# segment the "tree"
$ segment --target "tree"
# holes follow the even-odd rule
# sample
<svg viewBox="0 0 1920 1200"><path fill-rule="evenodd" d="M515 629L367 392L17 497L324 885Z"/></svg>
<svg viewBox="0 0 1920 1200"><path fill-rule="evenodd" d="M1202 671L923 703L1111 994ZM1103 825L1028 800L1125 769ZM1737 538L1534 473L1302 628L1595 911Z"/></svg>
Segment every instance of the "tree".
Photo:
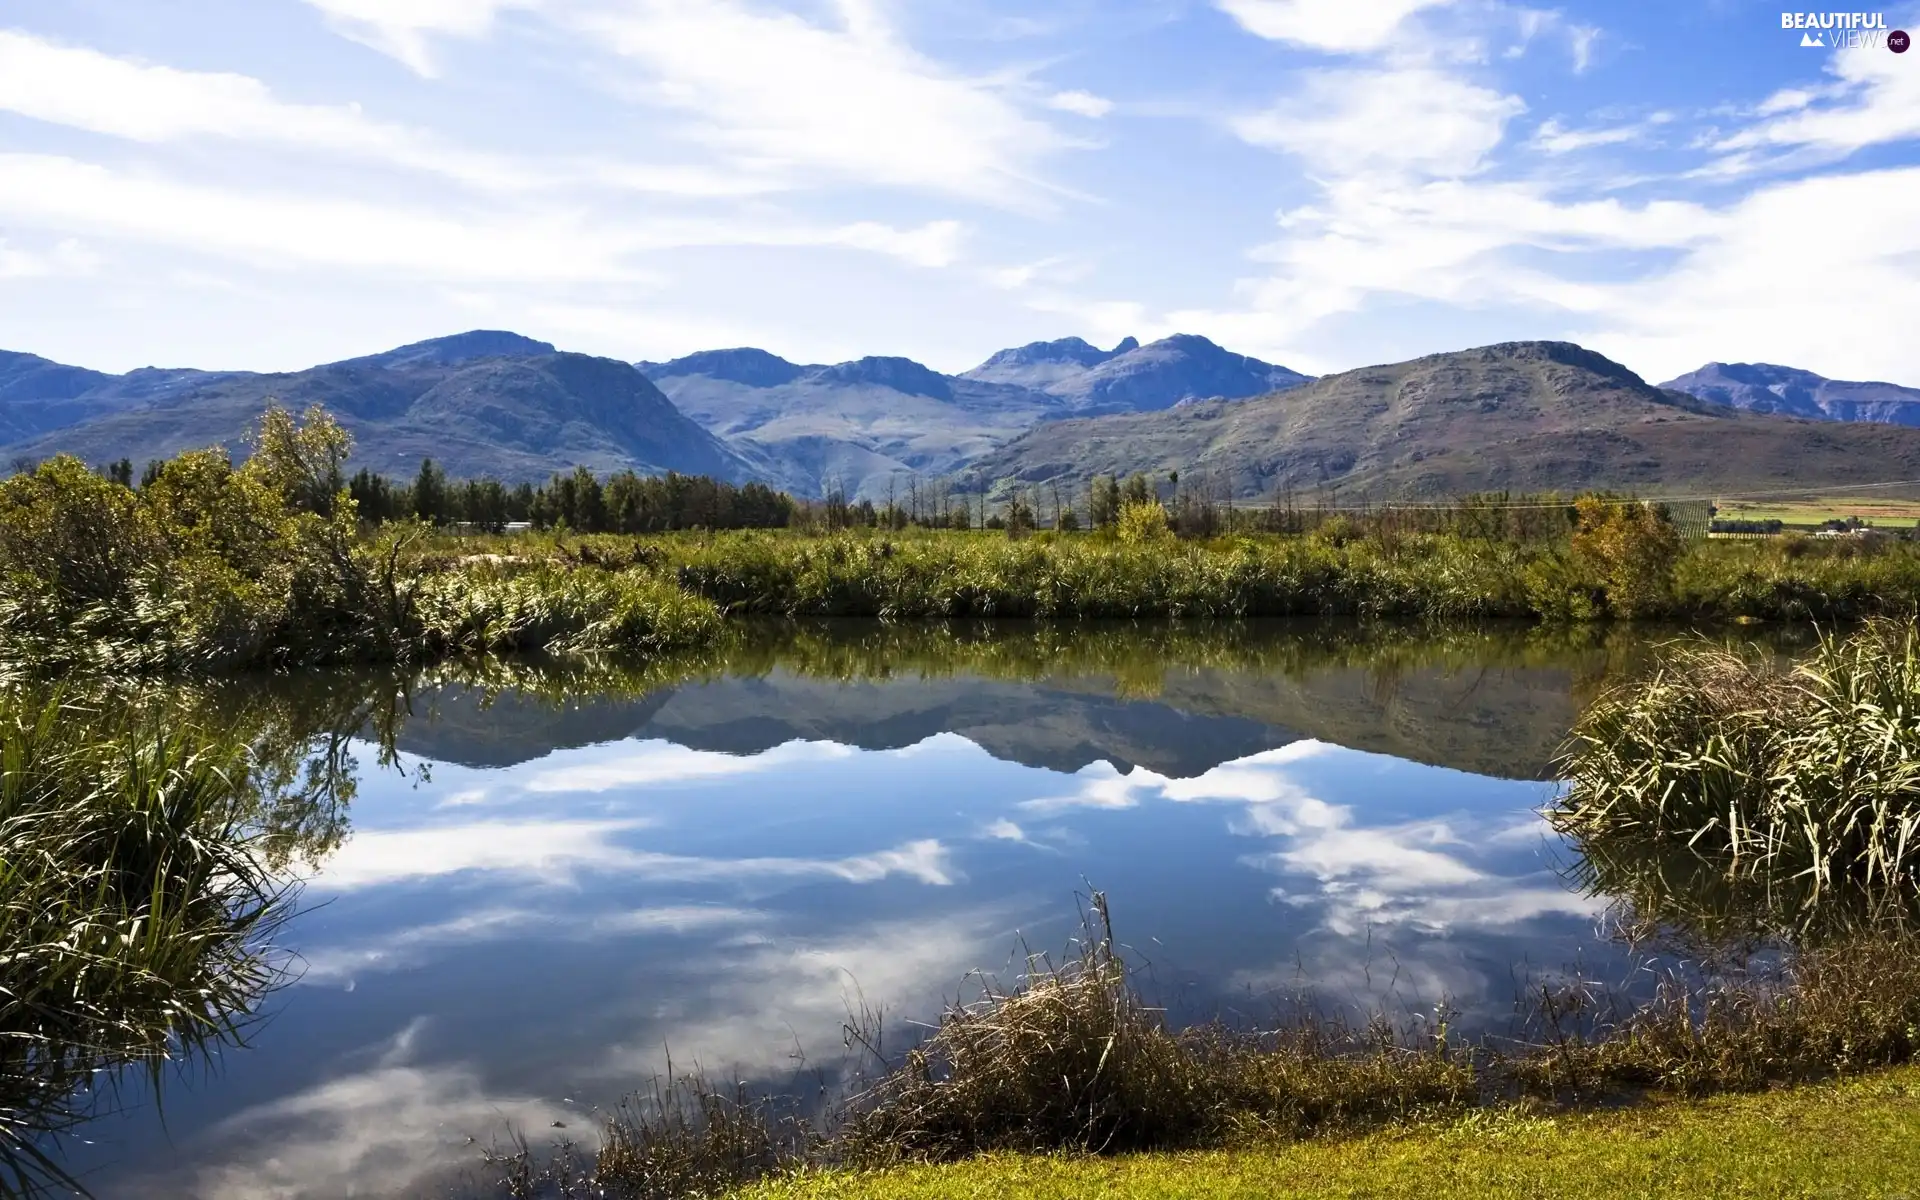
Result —
<svg viewBox="0 0 1920 1200"><path fill-rule="evenodd" d="M1032 531L1037 524L1033 507L1016 491L1009 500L1005 520L1005 527L1009 537L1018 538Z"/></svg>
<svg viewBox="0 0 1920 1200"><path fill-rule="evenodd" d="M1666 512L1647 503L1596 496L1580 497L1575 504L1577 527L1572 539L1573 557L1603 583L1609 608L1624 618L1655 613L1670 593L1674 569L1683 551L1680 538Z"/></svg>
<svg viewBox="0 0 1920 1200"><path fill-rule="evenodd" d="M286 499L291 508L330 517L342 492L346 490L344 466L352 450L353 438L321 405L312 405L299 422L278 403L269 403L250 439L253 449L244 470Z"/></svg>
<svg viewBox="0 0 1920 1200"><path fill-rule="evenodd" d="M1117 525L1120 540L1132 544L1148 544L1167 540L1172 536L1165 508L1156 499L1129 503L1122 508Z"/></svg>
<svg viewBox="0 0 1920 1200"><path fill-rule="evenodd" d="M399 489L383 476L374 475L370 470L363 468L349 482L347 490L355 505L355 511L361 520L371 524L381 524L403 515L408 510Z"/></svg>
<svg viewBox="0 0 1920 1200"><path fill-rule="evenodd" d="M447 520L449 505L445 476L430 457L423 459L411 490L411 511L413 516L434 524L442 524Z"/></svg>
<svg viewBox="0 0 1920 1200"><path fill-rule="evenodd" d="M1092 525L1100 529L1109 528L1116 523L1122 503L1120 488L1116 479L1109 474L1094 477L1091 485L1089 499L1089 514Z"/></svg>
<svg viewBox="0 0 1920 1200"><path fill-rule="evenodd" d="M567 523L579 532L603 532L606 528L606 509L602 487L596 475L586 466L577 466L572 476L573 511Z"/></svg>

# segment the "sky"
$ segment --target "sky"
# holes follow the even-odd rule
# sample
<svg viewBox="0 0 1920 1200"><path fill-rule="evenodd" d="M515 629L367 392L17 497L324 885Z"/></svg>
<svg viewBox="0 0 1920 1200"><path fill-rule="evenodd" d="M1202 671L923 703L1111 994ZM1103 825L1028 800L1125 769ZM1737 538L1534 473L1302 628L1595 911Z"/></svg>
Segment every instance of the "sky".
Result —
<svg viewBox="0 0 1920 1200"><path fill-rule="evenodd" d="M46 0L0 0L0 347L116 372L144 365L290 370L469 328L509 328L570 349L639 361L752 344L804 363L898 354L956 372L1007 346L1077 334L1100 344L1186 332L1313 374L1516 338L1574 339L1660 381L1712 360L1782 362L1838 378L1920 381L1920 52L1890 53L1883 31L1920 28L1920 3L1872 11L1880 25L1856 41L1784 28L1781 7L1742 0L1578 0L1551 8L1486 0Z"/></svg>

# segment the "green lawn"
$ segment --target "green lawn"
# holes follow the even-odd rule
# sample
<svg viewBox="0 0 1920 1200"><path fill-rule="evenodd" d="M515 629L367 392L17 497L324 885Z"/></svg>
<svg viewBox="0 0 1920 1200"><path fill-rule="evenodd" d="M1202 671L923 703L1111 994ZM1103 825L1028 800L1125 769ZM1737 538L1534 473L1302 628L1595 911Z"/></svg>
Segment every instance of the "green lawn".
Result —
<svg viewBox="0 0 1920 1200"><path fill-rule="evenodd" d="M1693 1102L1666 1101L1618 1111L1549 1116L1480 1112L1461 1119L1343 1139L1243 1150L1108 1158L989 1156L947 1166L906 1168L876 1173L824 1173L763 1185L739 1194L757 1200L947 1200L966 1197L1081 1198L1407 1197L1411 1200L1489 1200L1538 1196L1645 1197L1920 1197L1920 1069L1907 1068L1844 1083Z"/></svg>

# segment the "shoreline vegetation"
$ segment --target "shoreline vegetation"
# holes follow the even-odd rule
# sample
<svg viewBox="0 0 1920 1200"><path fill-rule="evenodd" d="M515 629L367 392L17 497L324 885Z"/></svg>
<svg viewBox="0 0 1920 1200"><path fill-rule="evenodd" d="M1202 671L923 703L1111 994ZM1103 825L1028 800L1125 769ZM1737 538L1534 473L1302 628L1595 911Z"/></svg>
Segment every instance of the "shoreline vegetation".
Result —
<svg viewBox="0 0 1920 1200"><path fill-rule="evenodd" d="M1663 511L1622 496L1462 500L1457 505L1329 515L1274 508L1247 528L1217 508L1179 495L1167 501L1144 479L1098 483L1090 498L1091 529L1060 508L1044 530L1034 507L1016 499L986 521L1001 529L925 528L891 503L871 527L843 502L803 506L785 497L688 478L597 480L584 470L531 494L550 529L520 534L462 534L431 521L478 484L451 485L424 467L403 508L370 477L344 478L351 439L319 409L301 419L269 408L240 466L215 450L151 464L136 486L130 462L97 473L64 456L0 483L0 662L22 671L209 671L386 662L417 663L491 654L652 655L715 644L733 616L1039 619L1051 620L1337 616L1428 621L1847 621L1920 608L1920 545L1882 540L1688 541ZM664 532L578 534L621 522ZM702 521L782 528L685 529ZM501 527L504 509L475 526Z"/></svg>

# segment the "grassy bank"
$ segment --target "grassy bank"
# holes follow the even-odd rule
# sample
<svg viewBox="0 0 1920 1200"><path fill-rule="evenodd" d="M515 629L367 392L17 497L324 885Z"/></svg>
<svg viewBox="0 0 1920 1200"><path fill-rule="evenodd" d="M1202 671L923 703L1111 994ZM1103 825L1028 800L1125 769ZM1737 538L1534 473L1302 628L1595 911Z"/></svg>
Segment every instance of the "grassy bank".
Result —
<svg viewBox="0 0 1920 1200"><path fill-rule="evenodd" d="M829 1171L786 1178L739 1190L738 1200L936 1200L958 1197L1019 1196L1047 1200L1100 1196L1124 1200L1393 1197L1433 1200L1605 1195L1609 1197L1907 1197L1920 1177L1920 1070L1902 1067L1856 1080L1705 1100L1657 1102L1622 1110L1546 1114L1514 1110L1479 1112L1353 1137L1229 1150L1113 1157L989 1155L954 1164L907 1166L872 1172Z"/></svg>
<svg viewBox="0 0 1920 1200"><path fill-rule="evenodd" d="M809 533L752 531L634 538L530 536L441 542L420 560L422 569L443 570L483 561L501 570L636 570L665 579L727 613L798 617L959 618L1213 618L1338 616L1450 621L1502 618L1582 622L1620 619L1696 622L1841 620L1908 611L1920 604L1920 546L1795 540L1676 543L1643 562L1632 545L1584 550L1571 539L1518 541L1447 534L1375 535L1331 525L1311 534L1130 541L1104 533L1038 534L1014 540L997 534L930 531Z"/></svg>

